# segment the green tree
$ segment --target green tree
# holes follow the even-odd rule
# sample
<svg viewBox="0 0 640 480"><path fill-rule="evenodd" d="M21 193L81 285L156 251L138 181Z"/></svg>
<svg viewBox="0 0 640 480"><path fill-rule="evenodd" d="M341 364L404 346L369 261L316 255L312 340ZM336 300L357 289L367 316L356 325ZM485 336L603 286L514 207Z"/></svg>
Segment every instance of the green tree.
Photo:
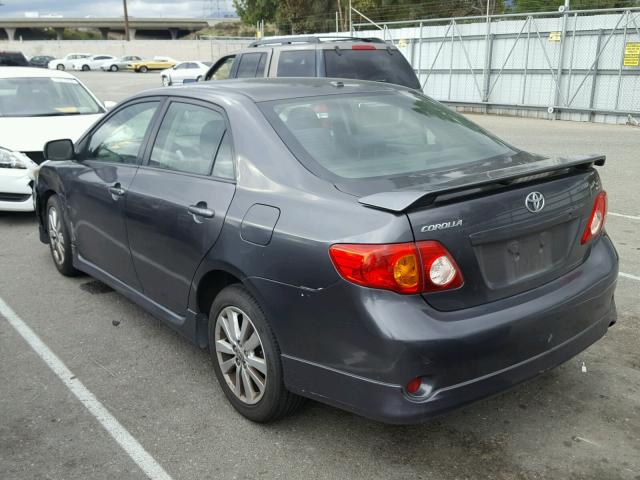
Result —
<svg viewBox="0 0 640 480"><path fill-rule="evenodd" d="M233 0L233 3L236 10L243 23L254 26L258 22L262 20L266 22L270 22L274 20L279 2L276 0Z"/></svg>

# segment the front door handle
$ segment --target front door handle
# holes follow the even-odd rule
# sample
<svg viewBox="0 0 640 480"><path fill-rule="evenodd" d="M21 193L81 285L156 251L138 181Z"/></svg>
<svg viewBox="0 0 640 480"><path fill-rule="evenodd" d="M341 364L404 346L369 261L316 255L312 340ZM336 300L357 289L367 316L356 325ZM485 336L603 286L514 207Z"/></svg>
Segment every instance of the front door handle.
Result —
<svg viewBox="0 0 640 480"><path fill-rule="evenodd" d="M188 208L189 213L191 213L196 221L196 217L212 218L215 216L215 212L207 207L205 202L200 202L195 205L190 205Z"/></svg>
<svg viewBox="0 0 640 480"><path fill-rule="evenodd" d="M118 197L124 196L125 192L126 191L122 188L120 183L117 183L112 186L110 186L108 190L114 199L117 200L117 196Z"/></svg>

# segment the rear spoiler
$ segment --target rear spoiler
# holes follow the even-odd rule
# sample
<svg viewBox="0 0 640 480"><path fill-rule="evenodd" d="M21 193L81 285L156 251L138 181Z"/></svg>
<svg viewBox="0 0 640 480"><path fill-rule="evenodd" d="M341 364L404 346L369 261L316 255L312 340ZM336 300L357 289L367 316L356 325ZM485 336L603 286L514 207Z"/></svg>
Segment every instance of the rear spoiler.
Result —
<svg viewBox="0 0 640 480"><path fill-rule="evenodd" d="M555 158L548 158L541 160L507 167L495 170L458 177L450 181L440 183L417 190L398 190L378 193L359 198L359 202L364 205L394 212L402 212L417 203L432 204L438 196L445 194L452 194L466 190L484 187L494 184L508 184L517 180L561 170L570 169L588 169L594 165L604 166L606 157L602 155L592 155L590 156L575 156Z"/></svg>

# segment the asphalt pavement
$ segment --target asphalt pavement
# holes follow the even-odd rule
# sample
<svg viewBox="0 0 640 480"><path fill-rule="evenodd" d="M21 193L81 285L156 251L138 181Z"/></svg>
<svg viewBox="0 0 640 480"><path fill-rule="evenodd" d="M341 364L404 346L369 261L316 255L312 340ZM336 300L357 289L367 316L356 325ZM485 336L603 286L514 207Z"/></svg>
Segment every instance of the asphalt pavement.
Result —
<svg viewBox="0 0 640 480"><path fill-rule="evenodd" d="M144 466L157 465L172 479L456 479L640 479L640 200L638 196L640 128L475 115L470 118L518 147L537 152L555 154L604 153L609 157L601 172L610 202L606 227L619 251L621 275L616 296L620 319L607 336L564 365L516 389L418 426L388 426L310 401L297 414L273 425L254 425L234 412L216 383L208 353L193 346L136 305L88 277L66 278L59 275L52 263L47 246L40 243L33 215L0 213L0 445L0 479L145 479ZM77 75L103 100L118 101L139 90L160 85L159 74L107 73L90 72ZM70 370L68 378L56 375L54 360L39 347L33 348L8 320L7 308L42 341L43 346ZM132 438L128 444L112 432L113 420ZM93 395L93 400L73 390L78 383ZM112 416L106 420L95 413L99 405ZM150 457L137 457L131 441Z"/></svg>

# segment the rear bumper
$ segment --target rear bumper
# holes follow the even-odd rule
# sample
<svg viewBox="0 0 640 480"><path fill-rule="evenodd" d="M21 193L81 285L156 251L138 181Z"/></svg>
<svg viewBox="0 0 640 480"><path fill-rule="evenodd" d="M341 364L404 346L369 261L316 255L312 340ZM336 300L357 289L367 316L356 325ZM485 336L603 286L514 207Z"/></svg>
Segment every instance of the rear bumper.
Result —
<svg viewBox="0 0 640 480"><path fill-rule="evenodd" d="M416 423L510 388L555 367L571 358L602 337L616 318L614 294L618 269L618 256L608 237L604 236L594 242L588 259L572 272L541 287L509 298L465 310L442 312L434 310L419 297L407 296L361 288L343 283L316 292L286 291L283 286L256 282L270 319L293 318L297 321L275 321L273 326L281 346L285 383L293 392L378 420L391 423ZM419 399L412 398L404 392L403 385L416 376L422 376L429 392ZM279 315L270 312L275 306Z"/></svg>
<svg viewBox="0 0 640 480"><path fill-rule="evenodd" d="M423 400L415 400L406 395L402 387L398 385L378 382L283 355L283 366L288 375L297 384L307 383L307 386L297 390L301 394L332 405L382 422L401 424L419 423L478 400L501 392L533 378L569 360L602 337L616 318L615 304L612 303L610 312L585 330L562 344L534 357L520 363L489 374L437 390ZM303 379L314 379L311 385Z"/></svg>

